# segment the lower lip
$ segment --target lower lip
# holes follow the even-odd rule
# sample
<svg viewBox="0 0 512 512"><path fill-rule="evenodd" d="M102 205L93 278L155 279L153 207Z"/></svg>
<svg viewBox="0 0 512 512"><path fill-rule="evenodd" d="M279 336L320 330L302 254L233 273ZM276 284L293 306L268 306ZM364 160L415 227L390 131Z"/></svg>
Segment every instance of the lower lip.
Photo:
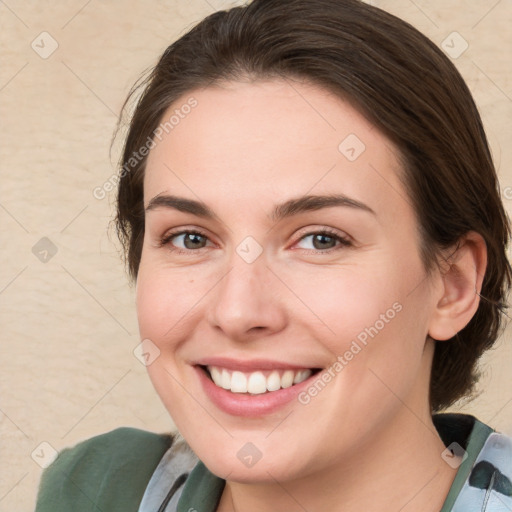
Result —
<svg viewBox="0 0 512 512"><path fill-rule="evenodd" d="M202 386L206 394L210 399L218 408L227 413L235 416L246 417L256 417L273 413L277 411L295 399L300 392L311 384L316 377L316 373L304 381L288 388L281 389L276 391L253 395L242 393L235 393L216 386L201 367L195 366L194 368L198 374Z"/></svg>

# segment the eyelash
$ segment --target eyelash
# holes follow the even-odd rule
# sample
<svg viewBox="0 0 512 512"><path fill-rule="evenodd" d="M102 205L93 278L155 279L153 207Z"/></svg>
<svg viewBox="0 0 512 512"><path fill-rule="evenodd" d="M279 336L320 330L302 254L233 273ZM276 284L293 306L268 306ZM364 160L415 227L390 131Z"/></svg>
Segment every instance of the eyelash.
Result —
<svg viewBox="0 0 512 512"><path fill-rule="evenodd" d="M300 242L307 237L314 235L325 235L338 241L339 245L336 247L325 250L301 249L308 254L329 254L344 247L352 246L352 243L348 237L344 237L335 231L328 228L323 228L319 230L307 232L298 239L296 243ZM172 247L171 240L179 235L190 234L198 235L204 238L208 239L208 236L202 231L195 229L189 229L172 232L165 235L159 242L159 247L167 246L169 251L180 254L190 254L206 247L202 247L196 250L192 249L184 249Z"/></svg>

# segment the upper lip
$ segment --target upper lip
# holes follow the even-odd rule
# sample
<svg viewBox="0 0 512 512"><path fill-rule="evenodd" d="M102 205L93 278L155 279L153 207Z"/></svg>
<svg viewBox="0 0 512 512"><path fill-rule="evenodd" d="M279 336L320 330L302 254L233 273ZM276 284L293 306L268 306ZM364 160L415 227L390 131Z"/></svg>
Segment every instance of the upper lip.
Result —
<svg viewBox="0 0 512 512"><path fill-rule="evenodd" d="M265 359L237 360L231 358L219 357L207 357L195 361L194 365L205 366L214 366L236 371L236 370L243 371L269 370L280 369L291 370L312 369L316 367L306 364L304 365Z"/></svg>

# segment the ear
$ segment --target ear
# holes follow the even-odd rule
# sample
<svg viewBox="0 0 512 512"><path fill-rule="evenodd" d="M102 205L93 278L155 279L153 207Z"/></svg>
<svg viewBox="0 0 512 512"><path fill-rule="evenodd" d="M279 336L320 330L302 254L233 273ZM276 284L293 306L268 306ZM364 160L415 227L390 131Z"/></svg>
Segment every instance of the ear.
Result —
<svg viewBox="0 0 512 512"><path fill-rule="evenodd" d="M442 284L438 297L438 301L431 319L428 335L435 340L448 340L467 325L478 309L482 284L487 264L487 249L485 241L480 234L472 231L462 237L456 246L451 249L441 266L442 268L440 277Z"/></svg>

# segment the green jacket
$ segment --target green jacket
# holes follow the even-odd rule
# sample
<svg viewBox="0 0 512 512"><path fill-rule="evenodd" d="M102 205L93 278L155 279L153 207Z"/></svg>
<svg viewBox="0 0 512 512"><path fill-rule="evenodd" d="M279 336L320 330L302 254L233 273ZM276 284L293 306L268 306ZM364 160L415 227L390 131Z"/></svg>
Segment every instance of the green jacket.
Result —
<svg viewBox="0 0 512 512"><path fill-rule="evenodd" d="M172 443L172 437L168 435L159 435L132 428L120 428L111 432L94 437L75 446L62 451L52 465L43 472L35 512L137 512L141 500L150 479L161 459Z"/></svg>

